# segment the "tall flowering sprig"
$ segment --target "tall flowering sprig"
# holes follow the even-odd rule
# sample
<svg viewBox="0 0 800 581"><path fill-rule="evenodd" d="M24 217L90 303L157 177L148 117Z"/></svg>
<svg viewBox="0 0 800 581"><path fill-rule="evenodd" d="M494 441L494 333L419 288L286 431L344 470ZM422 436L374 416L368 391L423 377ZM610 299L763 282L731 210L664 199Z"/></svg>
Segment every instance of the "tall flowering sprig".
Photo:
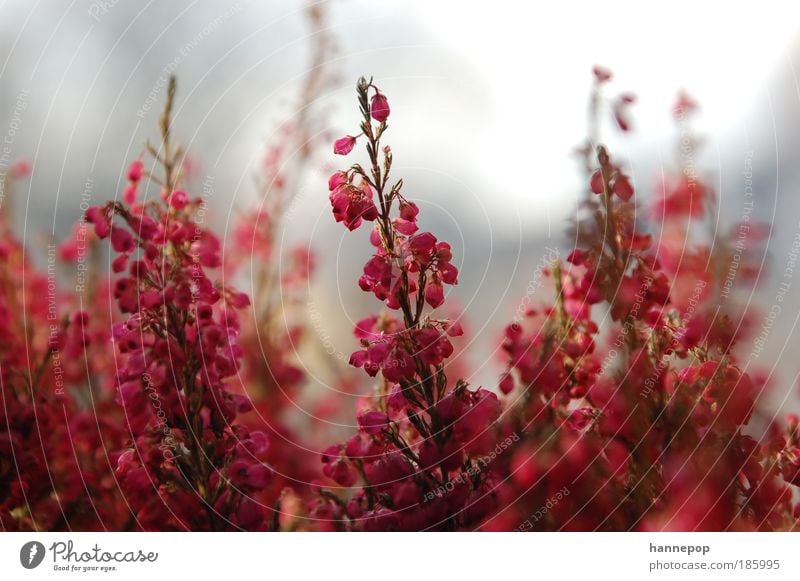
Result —
<svg viewBox="0 0 800 581"><path fill-rule="evenodd" d="M129 172L132 183L146 178L161 185L160 197L138 203L114 202L87 210L87 216L99 238L110 238L113 249L118 255L114 262L120 275L112 289L119 309L128 318L113 326L113 340L119 355L116 383L119 402L123 407L132 445L118 459L116 474L133 509L136 526L146 529L189 529L193 530L264 529L265 514L256 497L270 482L272 469L261 461L268 444L265 434L251 431L236 422L237 415L251 408L247 397L230 392L227 383L236 375L242 353L238 341L239 325L236 311L250 304L247 296L231 287L215 283L209 272L221 265L220 241L193 217L201 203L180 188L182 150L173 144L171 113L177 84L171 77L165 108L160 120L161 146L148 145L148 150L163 170L161 177L145 170L137 159Z"/></svg>
<svg viewBox="0 0 800 581"><path fill-rule="evenodd" d="M330 201L335 219L353 231L367 221L373 224L370 240L376 251L366 264L358 286L380 299L390 311L368 317L356 324L355 333L363 346L351 356L350 363L380 380L374 404L365 406L358 415L359 432L344 445L330 446L323 455L324 475L344 487L353 486L360 477L363 486L346 502L326 493L313 512L315 517L365 530L395 530L452 529L475 526L494 504L490 475L480 460L496 443L492 424L501 413L497 396L481 388L472 392L462 380L451 385L446 374L446 361L454 351L450 339L463 333L457 321L434 319L431 311L444 303L444 285L456 285L458 274L449 245L428 232L418 231L418 206L403 195L403 180L391 181L392 151L381 143L391 109L386 97L371 80L360 78L356 88L362 118L359 136L342 138L334 145L334 154L349 154L355 141L363 138L370 165L366 169L357 163L330 176Z"/></svg>

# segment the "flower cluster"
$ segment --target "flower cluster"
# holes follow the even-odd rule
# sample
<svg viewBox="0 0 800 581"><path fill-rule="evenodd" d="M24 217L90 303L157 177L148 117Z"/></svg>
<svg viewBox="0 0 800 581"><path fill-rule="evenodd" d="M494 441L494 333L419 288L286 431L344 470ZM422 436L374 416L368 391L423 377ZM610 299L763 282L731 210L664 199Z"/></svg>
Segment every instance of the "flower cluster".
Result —
<svg viewBox="0 0 800 581"><path fill-rule="evenodd" d="M525 522L525 530L771 530L795 528L797 515L791 490L794 420L789 421L788 438L775 426L759 440L745 433L765 386L740 368L734 347L747 333L746 319L737 316L734 302L724 303L734 284L726 284L725 269L737 247L731 237L720 236L706 245L693 234L690 222L714 213L709 187L687 170L655 204L662 234L658 247L635 219L636 199L632 182L599 144L593 168L587 167L587 206L593 211L577 228L578 243L569 256L567 272L556 262L552 271L557 301L507 329L504 347L509 356L508 370L500 379L500 389L509 395L509 423L523 426L522 440L507 466L514 485L502 488L506 509L486 521L484 528L505 531ZM735 286L753 282L752 269L745 267ZM596 322L601 307L613 324L602 330ZM568 492L558 504L547 501L559 490ZM675 109L686 114L688 100L684 96Z"/></svg>
<svg viewBox="0 0 800 581"><path fill-rule="evenodd" d="M455 348L466 331L447 296L460 279L453 247L425 228L424 217L402 181L393 175L393 150L383 143L392 111L386 94L364 77L355 86L361 116L358 130L334 140L333 155L353 156L361 143L366 158L329 175L327 192L334 221L369 238L370 252L356 286L380 307L354 324L354 349L344 370L316 351L308 293L316 256L305 243L280 249L289 209L315 159L316 136L325 134L304 114L283 127L264 159L259 208L244 210L231 226L231 240L219 239L204 219L207 204L192 192L185 154L172 138L173 80L168 87L158 145L150 145L129 165L120 199L88 208L65 242L48 250L46 271L34 267L11 227L6 203L0 216L0 523L3 530L157 530L538 531L793 530L800 520L800 421L795 414L780 422L761 404L768 382L743 355L754 338L753 314L739 300L757 284L766 229L747 210L729 232L717 227L716 192L693 166L693 151L701 145L689 126L700 106L683 93L672 110L681 134L681 166L662 180L647 204L644 188L601 140L601 111L609 110L614 131L631 132L633 95L605 96L614 75L596 66L590 104L590 129L582 154L584 194L567 257L547 262L541 273L551 286L554 299L534 304L528 299L502 331L497 385L470 387ZM0 184L5 195L31 168L16 163ZM58 285L57 261L76 272L75 293ZM312 75L299 108L305 112L323 83ZM311 388L320 375L338 388L319 398ZM347 417L356 426L348 433L322 429ZM100 258L107 240L111 273L103 277ZM358 398L356 410L343 410L344 394ZM237 289L240 281L252 282L250 296ZM303 404L312 413L294 413Z"/></svg>
<svg viewBox="0 0 800 581"><path fill-rule="evenodd" d="M141 161L134 161L128 174L133 187L144 177L161 185L159 198L134 204L116 202L89 208L85 214L99 239L109 238L116 255L111 267L119 275L112 288L122 320L113 325L112 339L118 354L116 381L118 403L122 408L131 443L117 461L116 475L134 511L138 525L146 529L185 529L264 528L265 512L255 496L270 483L272 469L261 460L269 442L263 432L252 432L236 422L237 415L252 408L248 397L233 392L228 385L239 369L242 350L238 343L239 325L237 311L249 306L249 297L231 287L213 281L209 272L221 265L221 243L193 217L202 200L191 198L180 186L181 149L170 144L171 108L175 90L174 78L170 84L167 104L161 119L162 139L160 150L152 152L164 167L163 178L144 171Z"/></svg>
<svg viewBox="0 0 800 581"><path fill-rule="evenodd" d="M373 223L370 240L376 250L365 266L358 285L384 303L388 310L357 322L354 332L362 347L351 355L350 363L380 381L377 395L358 413L359 432L347 442L329 447L323 454L323 474L339 487L356 490L345 499L326 490L311 513L337 527L361 530L450 530L477 525L495 506L492 472L481 469L480 460L494 447L500 432L493 427L501 412L499 398L486 389L471 390L462 380L451 382L447 376L447 359L454 353L451 339L464 333L458 321L433 319L425 306L435 309L445 303L444 285L456 285L458 276L449 244L418 228L418 206L404 196L402 179L391 183L392 149L380 146L391 110L386 97L371 81L361 78L356 89L362 116L360 136L340 138L334 146L335 153L349 154L356 139L365 139L370 171L357 164L333 174L329 180L330 198L335 220L355 231L364 221Z"/></svg>
<svg viewBox="0 0 800 581"><path fill-rule="evenodd" d="M8 224L5 204L0 217L0 256L4 265L0 270L0 455L0 529L7 531L32 530L96 530L125 528L128 514L118 495L111 469L124 436L114 407L103 392L95 392L92 380L105 372L102 353L105 349L99 329L104 314L80 310L78 301L58 285L55 274L56 250L54 246L48 251L48 270L38 270ZM29 168L17 162L14 171L3 177L2 189L9 195L14 182L27 174Z"/></svg>

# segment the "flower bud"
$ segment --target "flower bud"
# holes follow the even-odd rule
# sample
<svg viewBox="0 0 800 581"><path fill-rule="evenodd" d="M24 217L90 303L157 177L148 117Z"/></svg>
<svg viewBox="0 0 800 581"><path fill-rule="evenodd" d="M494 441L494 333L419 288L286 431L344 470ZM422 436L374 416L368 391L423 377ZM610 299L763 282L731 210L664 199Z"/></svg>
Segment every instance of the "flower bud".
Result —
<svg viewBox="0 0 800 581"><path fill-rule="evenodd" d="M356 143L356 138L348 135L339 139L335 141L334 146L334 153L338 155L346 155L350 153L354 147Z"/></svg>
<svg viewBox="0 0 800 581"><path fill-rule="evenodd" d="M144 168L143 164L141 160L136 160L131 163L128 172L128 179L132 182L137 182L142 178Z"/></svg>
<svg viewBox="0 0 800 581"><path fill-rule="evenodd" d="M181 210L189 203L189 199L187 194L183 191L178 190L172 193L170 197L170 205L177 210Z"/></svg>
<svg viewBox="0 0 800 581"><path fill-rule="evenodd" d="M380 93L376 93L372 98L371 103L371 114L372 118L381 123L386 121L390 113L390 109L388 101L384 95Z"/></svg>

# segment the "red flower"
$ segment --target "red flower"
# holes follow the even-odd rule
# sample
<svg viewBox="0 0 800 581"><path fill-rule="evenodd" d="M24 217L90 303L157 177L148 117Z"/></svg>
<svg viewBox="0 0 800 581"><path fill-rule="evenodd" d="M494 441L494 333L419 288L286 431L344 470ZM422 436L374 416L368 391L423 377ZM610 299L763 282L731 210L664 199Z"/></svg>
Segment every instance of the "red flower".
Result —
<svg viewBox="0 0 800 581"><path fill-rule="evenodd" d="M389 420L388 415L385 413L374 411L368 411L358 415L358 422L361 430L366 433L372 435L378 434L383 430L387 428Z"/></svg>
<svg viewBox="0 0 800 581"><path fill-rule="evenodd" d="M602 173L600 170L596 170L591 176L590 185L591 191L596 194L600 194L604 193L604 182Z"/></svg>
<svg viewBox="0 0 800 581"><path fill-rule="evenodd" d="M95 232L98 237L102 239L107 237L110 232L110 223L103 208L96 206L88 208L85 214L85 218L87 222L94 224Z"/></svg>
<svg viewBox="0 0 800 581"><path fill-rule="evenodd" d="M187 206L189 202L188 195L183 191L179 190L172 193L169 199L170 205L177 210L181 210Z"/></svg>
<svg viewBox="0 0 800 581"><path fill-rule="evenodd" d="M362 290L373 293L380 300L386 300L390 295L392 283L392 267L390 258L382 253L377 253L364 265L363 274L359 279L359 285Z"/></svg>
<svg viewBox="0 0 800 581"><path fill-rule="evenodd" d="M378 217L378 211L373 201L373 193L369 185L363 184L359 187L349 184L337 186L330 194L330 200L336 222L343 222L350 231L355 230L361 225L362 220L373 221Z"/></svg>
<svg viewBox="0 0 800 581"><path fill-rule="evenodd" d="M356 138L351 136L345 136L335 141L334 146L334 153L338 155L346 155L350 153L354 147L356 143Z"/></svg>
<svg viewBox="0 0 800 581"><path fill-rule="evenodd" d="M390 113L390 109L388 101L382 93L376 92L371 99L371 105L370 109L372 118L381 123L385 122Z"/></svg>
<svg viewBox="0 0 800 581"><path fill-rule="evenodd" d="M115 227L111 233L111 243L115 251L128 254L135 249L136 245L134 238L127 230L121 227Z"/></svg>
<svg viewBox="0 0 800 581"><path fill-rule="evenodd" d="M134 182L138 182L141 178L143 174L144 168L143 162L140 160L136 160L131 163L128 172L128 177L129 181Z"/></svg>
<svg viewBox="0 0 800 581"><path fill-rule="evenodd" d="M612 72L608 69L598 65L593 66L593 73L597 82L602 84L611 80L613 76Z"/></svg>
<svg viewBox="0 0 800 581"><path fill-rule="evenodd" d="M626 202L634 195L634 191L627 176L620 173L618 173L614 181L613 192Z"/></svg>

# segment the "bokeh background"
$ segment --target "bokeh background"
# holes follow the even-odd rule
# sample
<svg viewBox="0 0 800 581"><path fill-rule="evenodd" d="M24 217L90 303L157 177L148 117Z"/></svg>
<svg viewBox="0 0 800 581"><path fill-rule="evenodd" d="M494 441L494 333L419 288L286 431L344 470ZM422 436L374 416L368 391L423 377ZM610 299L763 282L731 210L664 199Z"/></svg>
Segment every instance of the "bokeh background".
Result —
<svg viewBox="0 0 800 581"><path fill-rule="evenodd" d="M6 0L0 10L0 135L3 140L2 172L17 158L29 158L34 172L23 189L1 200L28 245L42 249L51 239L62 239L79 216L81 194L90 193L94 203L120 195L128 162L140 154L145 138L153 138L169 72L178 74L179 92L175 130L197 162L197 184L213 180L212 219L223 232L233 216L260 204L254 181L267 144L280 140L280 124L296 113L298 94L310 70L312 41L325 34L334 45L323 66L332 79L313 103L323 133L333 138L354 130L357 120L353 86L358 75L371 75L390 98L393 112L388 140L408 194L421 205L425 226L453 244L462 280L453 293L469 315L476 384L493 385L501 366L491 358L503 325L510 320L544 256L567 247L566 226L585 190L574 149L585 138L591 67L598 62L616 72L611 91L632 91L638 98L631 111L635 130L624 135L605 124L602 134L634 179L644 212L660 176L676 169L677 132L669 113L678 91L685 87L703 106L695 128L705 141L694 162L719 195L721 228L743 217L746 171L752 163L755 217L770 229L760 290L744 303L770 308L794 238L800 234L800 5L673 2L657 7L635 2L569 3L392 1L341 0L319 3L323 25L312 26L307 16L308 4L300 0L238 1ZM338 160L326 149L297 192L282 241L311 240L321 267L309 295L319 316L317 332L345 354L352 350L351 323L376 307L354 284L366 257L365 232L349 235L331 219L324 179ZM795 281L761 356L751 364L774 376L773 407L793 406L787 396L797 397L800 303L800 281Z"/></svg>

